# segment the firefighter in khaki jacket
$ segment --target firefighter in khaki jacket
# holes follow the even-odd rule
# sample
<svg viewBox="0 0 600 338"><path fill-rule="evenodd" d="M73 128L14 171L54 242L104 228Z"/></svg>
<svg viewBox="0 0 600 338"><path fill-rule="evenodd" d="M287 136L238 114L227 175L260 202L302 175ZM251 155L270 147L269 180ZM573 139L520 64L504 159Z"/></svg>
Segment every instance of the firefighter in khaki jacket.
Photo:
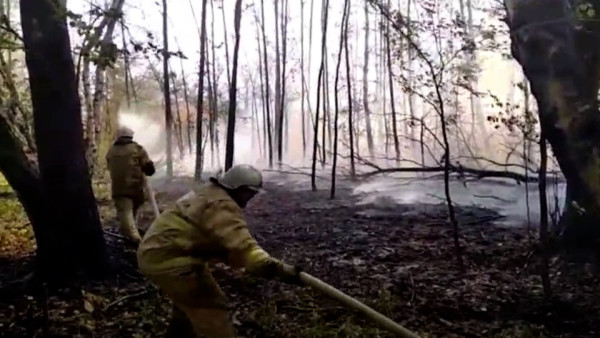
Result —
<svg viewBox="0 0 600 338"><path fill-rule="evenodd" d="M129 128L121 126L117 132L117 138L107 153L106 157L108 168L110 172L112 196L116 209L121 233L127 238L136 244L140 242L141 238L138 231L135 220L138 208L143 204L146 199L145 184L146 186L146 176L152 176L155 172L155 167L144 148L133 140L133 136L134 132Z"/></svg>
<svg viewBox="0 0 600 338"><path fill-rule="evenodd" d="M301 284L299 276L300 269L283 263L272 257L262 249L249 232L241 210L262 189L262 173L250 165L238 165L231 168L220 179L212 178L207 184L192 191L178 200L173 208L166 210L150 227L139 247L137 257L140 271L160 288L174 302L172 322L167 332L167 337L195 337L224 338L235 337L235 331L228 317L225 295L213 278L208 266L207 261L218 261L226 263L235 268L244 268L252 274L269 279L277 278L291 284Z"/></svg>

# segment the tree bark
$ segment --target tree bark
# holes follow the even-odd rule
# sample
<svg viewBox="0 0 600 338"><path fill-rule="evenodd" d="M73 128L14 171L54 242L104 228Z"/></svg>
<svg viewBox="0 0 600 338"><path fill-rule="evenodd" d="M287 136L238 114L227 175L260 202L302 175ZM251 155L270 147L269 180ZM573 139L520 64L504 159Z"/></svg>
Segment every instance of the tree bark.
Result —
<svg viewBox="0 0 600 338"><path fill-rule="evenodd" d="M66 278L81 269L91 272L102 272L106 267L107 260L105 244L84 150L81 110L67 24L63 14L66 9L66 1L48 0L35 2L20 0L21 21L34 117L34 127L38 152L39 181L35 179L34 171L19 161L16 177L12 173L8 175L30 217L36 235L38 267L41 276L51 279Z"/></svg>
<svg viewBox="0 0 600 338"><path fill-rule="evenodd" d="M203 0L202 3L201 34L200 39L200 52L199 69L196 114L196 149L195 170L194 177L195 181L199 182L201 178L203 159L202 139L203 141L202 132L202 124L204 112L204 84L206 61L205 62L206 54L206 14L207 0Z"/></svg>
<svg viewBox="0 0 600 338"><path fill-rule="evenodd" d="M304 25L304 9L305 1L301 0L301 31L300 35L301 45L300 70L301 74L301 110L302 132L302 141L303 161L306 157L306 124L305 99L306 93L304 84L305 82L305 69L304 60L305 56Z"/></svg>
<svg viewBox="0 0 600 338"><path fill-rule="evenodd" d="M324 62L326 57L325 52L326 48L327 26L328 25L324 24L322 33L321 50L322 54L321 61L319 68L317 83L317 94L316 105L313 142L313 154L312 158L311 179L311 187L313 191L317 191L316 180L316 168L318 141L319 114L319 110L321 95L321 88L324 69ZM329 5L329 0L325 0L323 18L327 17L327 13Z"/></svg>
<svg viewBox="0 0 600 338"><path fill-rule="evenodd" d="M339 97L338 92L340 69L342 57L345 29L345 23L347 19L349 8L349 0L345 0L341 26L340 27L340 31L339 48L336 66L334 85L334 103L335 107L334 118L334 126L333 124L334 132L333 148L332 171L330 196L331 200L335 198L336 180L336 173L338 145L338 132L339 102Z"/></svg>
<svg viewBox="0 0 600 338"><path fill-rule="evenodd" d="M273 151L272 132L271 123L270 100L270 88L268 66L267 51L266 47L267 43L265 31L265 23L264 4L264 0L261 0L261 29L263 45L263 54L262 54L264 66L263 68L264 72L265 80L265 92L267 113L266 116L268 145L269 149L268 148L269 167L272 168L273 166Z"/></svg>
<svg viewBox="0 0 600 338"><path fill-rule="evenodd" d="M275 126L276 137L275 144L277 151L278 164L281 168L283 133L283 114L281 100L281 81L282 75L281 70L280 41L279 43L280 28L279 24L280 18L279 7L278 5L279 1L273 1L274 7L275 44L275 86L274 108L275 112Z"/></svg>
<svg viewBox="0 0 600 338"><path fill-rule="evenodd" d="M369 20L368 1L364 1L365 27L365 39L363 71L363 105L365 113L365 120L367 136L367 141L369 153L372 158L374 155L374 145L371 121L371 113L369 105L368 79L369 55L369 31L370 29L369 24Z"/></svg>
<svg viewBox="0 0 600 338"><path fill-rule="evenodd" d="M173 176L173 151L172 147L173 133L172 129L173 125L173 120L171 103L169 73L169 59L170 57L168 39L168 21L167 0L162 0L163 18L163 49L162 53L163 59L163 88L165 108L166 147L166 171L167 177L172 178Z"/></svg>
<svg viewBox="0 0 600 338"><path fill-rule="evenodd" d="M350 167L351 177L354 177L356 173L355 167L354 140L353 104L352 93L353 89L351 79L349 56L348 39L348 33L350 14L349 8L344 26L344 37L343 35L344 43L345 64L346 70L346 79L348 103L348 129L349 137ZM345 0L349 2L348 7L350 8L350 0Z"/></svg>
<svg viewBox="0 0 600 338"><path fill-rule="evenodd" d="M231 79L231 85L229 89L229 105L228 116L227 137L226 142L225 171L229 170L232 167L234 158L234 140L236 117L237 82L237 74L240 37L240 30L242 10L241 6L242 4L242 0L236 0L234 17L235 41L233 55L233 59Z"/></svg>
<svg viewBox="0 0 600 338"><path fill-rule="evenodd" d="M538 103L538 114L542 131L550 145L567 182L566 212L561 219L564 243L570 248L596 247L600 236L600 228L597 221L600 217L600 135L597 131L600 126L597 98L600 75L600 53L596 47L598 43L596 17L582 18L581 7L572 8L566 0L535 0L523 1L505 0L508 24L511 34L511 51L516 60L520 63L531 86L531 91ZM598 1L592 1L596 15L600 9Z"/></svg>
<svg viewBox="0 0 600 338"><path fill-rule="evenodd" d="M390 35L391 33L389 20L386 20L386 38L385 40L387 61L388 75L388 83L390 95L391 114L392 124L392 129L394 144L395 155L397 161L400 160L400 153L399 140L397 126L397 118L395 104L395 96L393 84L392 69L392 61L390 41ZM388 6L390 5L390 1L388 0ZM387 141L387 135L386 138Z"/></svg>

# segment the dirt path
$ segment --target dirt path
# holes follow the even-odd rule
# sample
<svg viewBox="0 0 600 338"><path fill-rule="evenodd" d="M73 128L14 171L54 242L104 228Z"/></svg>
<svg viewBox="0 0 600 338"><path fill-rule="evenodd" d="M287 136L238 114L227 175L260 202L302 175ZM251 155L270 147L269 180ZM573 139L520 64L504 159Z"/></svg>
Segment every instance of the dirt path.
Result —
<svg viewBox="0 0 600 338"><path fill-rule="evenodd" d="M373 206L354 206L348 191L340 191L338 201L328 201L328 192L291 191L272 186L267 194L260 195L247 209L248 221L259 242L273 255L290 263L303 266L306 271L354 296L413 330L433 337L538 337L540 333L553 337L595 337L600 331L599 310L594 298L598 293L598 282L584 270L552 276L556 297L552 304L544 303L536 270L536 263L529 249L527 234L520 230L500 228L486 221L495 217L492 212L475 209L458 209L467 272L461 275L455 267L450 226L445 222L446 215L444 206L399 206L392 210ZM108 237L114 262L118 266L114 277L109 280L66 289L50 294L47 300L22 296L5 301L0 298L0 336L26 336L43 328L45 322L43 308L47 304L49 330L55 334L112 337L158 336L165 328L169 310L169 303L136 272L134 251L123 248L117 235ZM247 337L387 337L384 333L354 313L310 290L257 279L238 271L216 268L215 275L229 296L232 315L240 334ZM182 183L181 188L159 194L159 202L167 202L179 196L186 186ZM27 261L0 265L0 272L27 267ZM147 224L153 215L147 205L141 222Z"/></svg>

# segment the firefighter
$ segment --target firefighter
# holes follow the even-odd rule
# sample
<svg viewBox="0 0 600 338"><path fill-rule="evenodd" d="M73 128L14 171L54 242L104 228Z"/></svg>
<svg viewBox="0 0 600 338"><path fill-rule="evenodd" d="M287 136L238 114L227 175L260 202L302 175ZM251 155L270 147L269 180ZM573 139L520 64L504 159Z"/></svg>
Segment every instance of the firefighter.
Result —
<svg viewBox="0 0 600 338"><path fill-rule="evenodd" d="M223 262L234 268L245 268L249 273L268 279L276 278L288 283L300 285L299 268L288 265L272 257L260 247L249 231L242 213L247 204L262 188L262 173L250 165L235 165L220 178L210 178L209 182L180 198L172 207L161 214L150 227L139 246L137 256L140 271L162 290L173 302L173 314L171 323L167 332L167 337L197 337L222 338L235 337L235 332L226 308L226 297L214 279L207 262Z"/></svg>
<svg viewBox="0 0 600 338"><path fill-rule="evenodd" d="M145 149L133 140L134 131L127 127L120 127L117 132L117 138L107 153L106 157L108 168L110 172L111 182L112 198L116 208L120 231L127 239L136 244L140 244L141 238L135 222L138 209L145 202L147 192L145 191L146 181L146 176L151 176L156 172L154 164L150 159Z"/></svg>

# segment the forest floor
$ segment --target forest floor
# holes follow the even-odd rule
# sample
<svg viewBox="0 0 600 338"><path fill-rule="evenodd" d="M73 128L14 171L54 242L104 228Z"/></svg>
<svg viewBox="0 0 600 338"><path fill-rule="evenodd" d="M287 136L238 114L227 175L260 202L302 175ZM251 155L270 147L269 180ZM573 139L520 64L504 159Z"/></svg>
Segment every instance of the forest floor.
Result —
<svg viewBox="0 0 600 338"><path fill-rule="evenodd" d="M392 209L374 205L357 205L349 189L340 190L336 200L328 200L328 192L290 191L280 186L272 187L252 201L246 212L251 229L261 244L273 255L289 263L303 266L306 271L355 297L425 337L595 337L600 335L600 303L598 299L600 283L588 266L572 267L556 257L551 260L553 299L544 301L538 271L538 258L533 252L529 234L524 229L504 228L494 224L495 212L473 208L457 208L466 272L459 272L454 255L451 226L446 221L445 206L397 206ZM106 280L65 288L42 297L27 295L0 296L0 337L22 337L41 336L44 330L53 335L85 337L155 337L165 331L171 304L136 271L135 251L123 244L117 233L112 205L107 197L98 201L105 225L112 262L117 266L114 275ZM216 266L214 274L229 297L233 321L241 335L247 337L389 337L362 316L308 289L257 279L238 271ZM31 271L31 233L14 195L4 186L0 187L0 284ZM142 211L140 227L148 227L153 215L147 204ZM179 197L179 193L161 193L156 197L162 205Z"/></svg>

